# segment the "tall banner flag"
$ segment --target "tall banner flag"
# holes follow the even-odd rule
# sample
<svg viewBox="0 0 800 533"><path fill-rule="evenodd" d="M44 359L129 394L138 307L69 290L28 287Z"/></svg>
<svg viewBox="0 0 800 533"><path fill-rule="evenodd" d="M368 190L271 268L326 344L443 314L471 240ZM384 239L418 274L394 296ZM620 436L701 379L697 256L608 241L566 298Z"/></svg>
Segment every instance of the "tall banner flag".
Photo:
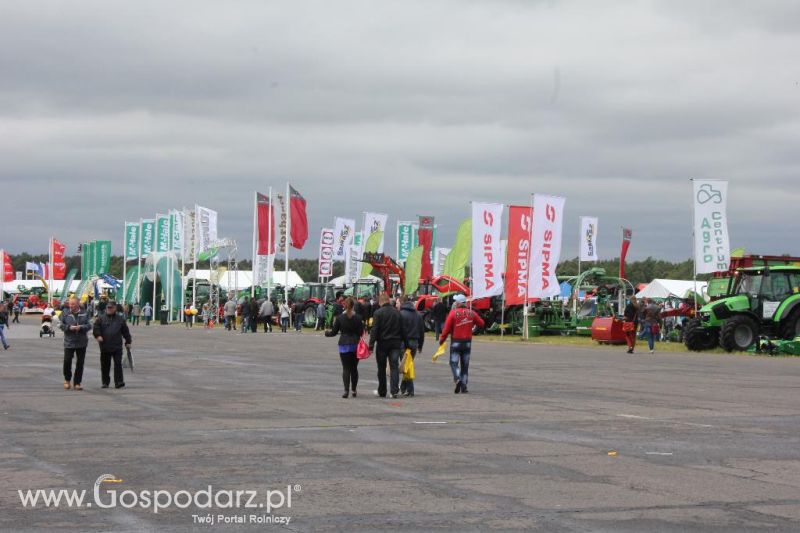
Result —
<svg viewBox="0 0 800 533"><path fill-rule="evenodd" d="M218 215L216 211L200 206L196 206L195 211L195 215L197 249L198 254L208 250L213 242L217 241L217 231Z"/></svg>
<svg viewBox="0 0 800 533"><path fill-rule="evenodd" d="M81 243L78 247L78 252L81 257L81 279L83 280L87 279L89 274L88 269L88 243Z"/></svg>
<svg viewBox="0 0 800 533"><path fill-rule="evenodd" d="M479 298L495 296L503 293L503 258L501 252L501 232L502 216L504 208L503 204L472 202L472 209L472 285L471 289L473 298Z"/></svg>
<svg viewBox="0 0 800 533"><path fill-rule="evenodd" d="M270 285L273 279L275 254L269 255L257 255L254 268L254 286L266 287Z"/></svg>
<svg viewBox="0 0 800 533"><path fill-rule="evenodd" d="M447 257L451 250L450 248L436 247L434 253L433 272L434 276L438 276L442 275Z"/></svg>
<svg viewBox="0 0 800 533"><path fill-rule="evenodd" d="M52 280L64 280L66 275L66 271L65 256L66 246L56 239L52 239L52 247L51 251L52 263Z"/></svg>
<svg viewBox="0 0 800 533"><path fill-rule="evenodd" d="M197 229L195 219L196 221L196 211L192 209L183 212L183 224L184 228L183 237L183 254L186 262L192 262L195 260L196 252L196 241L195 236Z"/></svg>
<svg viewBox="0 0 800 533"><path fill-rule="evenodd" d="M330 278L333 274L333 262L335 238L335 232L333 228L322 228L320 236L318 274L319 278Z"/></svg>
<svg viewBox="0 0 800 533"><path fill-rule="evenodd" d="M291 246L297 249L302 249L308 238L308 221L306 209L307 205L306 201L302 195L290 185L289 189L290 193L290 211L291 221L290 219Z"/></svg>
<svg viewBox="0 0 800 533"><path fill-rule="evenodd" d="M355 231L355 220L336 217L334 225L334 233L335 241L333 258L336 260L348 261L349 257L349 247L353 244Z"/></svg>
<svg viewBox="0 0 800 533"><path fill-rule="evenodd" d="M694 212L695 272L699 274L705 274L729 270L731 256L727 219L728 181L719 180L693 180Z"/></svg>
<svg viewBox="0 0 800 533"><path fill-rule="evenodd" d="M429 280L432 276L432 251L433 243L434 217L430 216L419 216L419 227L417 232L419 243L422 247L424 251L422 259L421 275L422 279Z"/></svg>
<svg viewBox="0 0 800 533"><path fill-rule="evenodd" d="M97 275L105 274L109 273L111 253L111 240L100 240L98 241L94 241L94 251L95 257L93 274Z"/></svg>
<svg viewBox="0 0 800 533"><path fill-rule="evenodd" d="M560 259L563 234L563 217L566 198L535 194L533 205L533 220L529 294L529 298L540 298L560 296L560 286L556 276L556 268Z"/></svg>
<svg viewBox="0 0 800 533"><path fill-rule="evenodd" d="M472 219L468 218L461 223L458 229L455 242L445 261L444 271L443 274L460 281L464 281L466 274L466 266L470 259L472 244Z"/></svg>
<svg viewBox="0 0 800 533"><path fill-rule="evenodd" d="M172 210L170 213L171 241L171 251L177 252L179 257L182 256L184 244L184 212L177 210Z"/></svg>
<svg viewBox="0 0 800 533"><path fill-rule="evenodd" d="M15 274L13 265L11 260L11 256L3 250L0 250L0 259L2 259L2 264L3 272L1 277L0 275L0 281L7 282L11 282L15 280Z"/></svg>
<svg viewBox="0 0 800 533"><path fill-rule="evenodd" d="M84 252L87 256L87 263L86 278L84 279L89 279L89 277L96 275L97 271L96 264L96 247L97 249L96 241L90 241L84 249Z"/></svg>
<svg viewBox="0 0 800 533"><path fill-rule="evenodd" d="M278 226L279 230L279 236L278 253L283 254L286 252L286 239L287 219L288 221L285 198L282 194L277 194L277 197L280 210L280 221Z"/></svg>
<svg viewBox="0 0 800 533"><path fill-rule="evenodd" d="M274 221L274 215L269 196L257 192L257 255L275 255L275 239L276 229Z"/></svg>
<svg viewBox="0 0 800 533"><path fill-rule="evenodd" d="M411 250L414 246L415 235L414 230L414 223L407 221L398 221L397 226L397 259L398 263L405 262Z"/></svg>
<svg viewBox="0 0 800 533"><path fill-rule="evenodd" d="M347 279L351 282L357 281L360 273L360 259L362 259L361 252L361 248L360 244L353 244L348 247L348 254L345 266L345 274Z"/></svg>
<svg viewBox="0 0 800 533"><path fill-rule="evenodd" d="M170 251L170 240L171 234L170 223L170 219L168 215L157 214L156 219L156 240L155 251L162 253Z"/></svg>
<svg viewBox="0 0 800 533"><path fill-rule="evenodd" d="M364 229L363 229L365 238L368 239L373 233L380 232L385 235L388 218L388 214L376 213L368 213L365 213L364 224ZM384 253L384 239L382 237L377 250L378 253Z"/></svg>
<svg viewBox="0 0 800 533"><path fill-rule="evenodd" d="M625 267L627 254L630 247L631 242L632 238L632 229L623 228L622 230L623 234L620 257L620 262L619 277L626 280L626 271Z"/></svg>
<svg viewBox="0 0 800 533"><path fill-rule="evenodd" d="M140 224L137 223L125 222L125 233L124 260L137 259L139 258L140 248L139 244Z"/></svg>
<svg viewBox="0 0 800 533"><path fill-rule="evenodd" d="M580 244L580 253L579 257L581 262L594 262L599 261L597 247L598 225L598 218L594 217L587 217L581 217Z"/></svg>
<svg viewBox="0 0 800 533"><path fill-rule="evenodd" d="M422 263L423 263L424 250L422 246L417 246L411 250L407 259L405 267L405 285L403 288L404 295L411 295L418 290L421 276Z"/></svg>
<svg viewBox="0 0 800 533"><path fill-rule="evenodd" d="M364 253L374 253L379 251L380 244L383 242L384 236L384 231L375 231L370 234L368 238L366 238L361 250L359 259L363 259ZM362 263L360 274L361 279L369 276L372 271L372 265L369 263Z"/></svg>
<svg viewBox="0 0 800 533"><path fill-rule="evenodd" d="M155 219L143 219L141 222L141 237L140 256L145 257L154 251L155 237Z"/></svg>
<svg viewBox="0 0 800 533"><path fill-rule="evenodd" d="M509 214L505 285L505 295L506 305L521 305L525 303L528 294L531 250L531 234L533 219L532 207L528 206L509 206Z"/></svg>

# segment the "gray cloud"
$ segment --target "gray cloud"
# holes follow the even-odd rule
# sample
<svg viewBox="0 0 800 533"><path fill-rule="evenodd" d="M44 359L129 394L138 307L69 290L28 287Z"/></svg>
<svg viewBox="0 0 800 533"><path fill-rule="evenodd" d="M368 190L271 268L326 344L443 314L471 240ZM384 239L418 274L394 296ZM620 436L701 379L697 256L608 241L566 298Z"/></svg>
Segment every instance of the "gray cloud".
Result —
<svg viewBox="0 0 800 533"><path fill-rule="evenodd" d="M389 212L392 221L433 213L441 223L441 244L449 245L471 199L525 204L536 191L567 196L566 257L576 254L578 215L600 215L602 256L618 254L620 225L635 228L632 256L683 259L690 255L690 177L731 180L731 233L734 243L759 253L800 253L795 207L798 203L800 71L798 67L800 7L792 1L616 2L431 1L427 2L106 2L26 2L4 7L0 23L0 197L5 213L0 245L13 251L44 251L51 232L71 245L90 238L120 239L124 222L196 202L219 210L222 233L237 238L249 252L252 190L282 189L288 178L310 201L311 237L303 256L314 256L316 232L336 215L357 216L366 209Z"/></svg>

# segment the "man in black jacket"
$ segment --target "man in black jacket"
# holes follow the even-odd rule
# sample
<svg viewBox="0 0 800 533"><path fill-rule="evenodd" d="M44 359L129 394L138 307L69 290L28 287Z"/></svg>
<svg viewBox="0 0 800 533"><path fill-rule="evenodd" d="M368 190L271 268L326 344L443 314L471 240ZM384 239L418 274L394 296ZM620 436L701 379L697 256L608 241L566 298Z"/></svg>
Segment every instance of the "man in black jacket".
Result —
<svg viewBox="0 0 800 533"><path fill-rule="evenodd" d="M399 362L401 354L406 343L406 337L402 319L398 310L391 305L388 295L382 293L379 300L381 307L373 314L373 322L370 332L369 346L372 351L377 343L376 359L378 367L378 380L379 384L377 394L381 397L386 397L387 392L386 373L386 364L388 359L390 369L391 391L391 398L397 398L399 391Z"/></svg>
<svg viewBox="0 0 800 533"><path fill-rule="evenodd" d="M402 296L400 313L404 330L406 333L406 341L405 348L410 351L413 360L417 353L423 349L425 337L425 329L424 322L421 315L416 309L414 303L406 296ZM400 387L401 393L405 396L414 397L414 380L404 378L401 383Z"/></svg>
<svg viewBox="0 0 800 533"><path fill-rule="evenodd" d="M436 302L431 311L434 324L434 329L437 340L441 334L441 333L450 310L444 303L441 297L438 297Z"/></svg>
<svg viewBox="0 0 800 533"><path fill-rule="evenodd" d="M110 368L112 358L114 363L114 376L115 388L119 389L125 386L122 368L122 342L124 338L126 348L130 347L132 341L127 322L117 312L116 302L111 301L107 304L105 314L96 319L93 329L93 334L100 346L102 388L108 388L110 383Z"/></svg>
<svg viewBox="0 0 800 533"><path fill-rule="evenodd" d="M64 389L68 391L72 385L76 391L82 391L82 379L86 350L88 342L87 334L92 328L89 313L81 307L77 298L73 297L69 299L69 309L61 313L60 328L64 334L64 359L63 363L64 383ZM74 356L76 360L74 375L72 369L72 360Z"/></svg>

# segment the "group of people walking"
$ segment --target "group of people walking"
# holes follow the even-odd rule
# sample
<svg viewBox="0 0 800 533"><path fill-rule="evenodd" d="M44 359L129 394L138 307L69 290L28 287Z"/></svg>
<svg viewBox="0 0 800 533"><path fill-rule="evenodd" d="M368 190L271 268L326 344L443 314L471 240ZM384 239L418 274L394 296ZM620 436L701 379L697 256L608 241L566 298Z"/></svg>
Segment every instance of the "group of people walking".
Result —
<svg viewBox="0 0 800 533"><path fill-rule="evenodd" d="M661 308L653 301L644 297L640 303L635 296L631 296L629 301L624 310L623 333L624 332L628 349L627 354L633 354L635 349L637 338L637 334L642 338L646 339L651 355L655 350L655 342L659 337L661 329Z"/></svg>

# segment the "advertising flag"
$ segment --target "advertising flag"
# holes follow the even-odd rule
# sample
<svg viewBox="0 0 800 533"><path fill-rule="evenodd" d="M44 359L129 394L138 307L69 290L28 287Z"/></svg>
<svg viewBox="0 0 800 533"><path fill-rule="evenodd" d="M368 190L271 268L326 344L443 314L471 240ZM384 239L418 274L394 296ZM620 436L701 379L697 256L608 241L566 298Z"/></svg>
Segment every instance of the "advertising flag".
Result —
<svg viewBox="0 0 800 533"><path fill-rule="evenodd" d="M363 259L364 253L373 253L378 252L380 245L383 241L384 235L384 231L375 231L370 234L362 248L363 250L359 259ZM362 263L360 274L361 279L367 277L372 271L372 266L368 263Z"/></svg>
<svg viewBox="0 0 800 533"><path fill-rule="evenodd" d="M134 259L138 259L140 250L139 242L140 230L140 223L125 222L125 244L124 248L125 260Z"/></svg>
<svg viewBox="0 0 800 533"><path fill-rule="evenodd" d="M411 295L418 290L421 274L424 252L424 248L421 246L417 246L411 250L405 264L405 280L404 295Z"/></svg>
<svg viewBox="0 0 800 533"><path fill-rule="evenodd" d="M398 263L406 261L411 250L414 246L415 237L416 237L414 230L414 223L406 221L398 221L397 226L397 259Z"/></svg>
<svg viewBox="0 0 800 533"><path fill-rule="evenodd" d="M345 272L346 278L352 282L357 281L359 276L361 263L358 261L362 258L360 254L362 246L353 244L353 245L348 246L347 259L345 265Z"/></svg>
<svg viewBox="0 0 800 533"><path fill-rule="evenodd" d="M15 274L13 265L11 259L10 255L4 251L0 250L0 259L2 262L2 266L3 274L0 278L0 281L10 282L15 280Z"/></svg>
<svg viewBox="0 0 800 533"><path fill-rule="evenodd" d="M275 255L275 236L278 230L275 226L274 215L269 196L257 192L257 255Z"/></svg>
<svg viewBox="0 0 800 533"><path fill-rule="evenodd" d="M109 273L111 253L111 240L100 240L98 241L94 241L94 252L95 256L93 274L97 275L105 274Z"/></svg>
<svg viewBox="0 0 800 533"><path fill-rule="evenodd" d="M170 213L171 235L171 250L176 252L182 255L184 243L184 212L177 210L172 210Z"/></svg>
<svg viewBox="0 0 800 533"><path fill-rule="evenodd" d="M217 228L218 216L216 211L200 206L196 206L195 210L195 214L197 253L206 252L218 238Z"/></svg>
<svg viewBox="0 0 800 533"><path fill-rule="evenodd" d="M274 269L275 254L269 255L256 255L256 263L254 271L254 285L262 287L267 287L271 282L273 277Z"/></svg>
<svg viewBox="0 0 800 533"><path fill-rule="evenodd" d="M501 232L502 216L504 208L503 204L472 202L472 294L473 298L479 298L495 296L503 293L503 259L501 251Z"/></svg>
<svg viewBox="0 0 800 533"><path fill-rule="evenodd" d="M419 216L419 227L417 231L419 246L422 246L424 251L422 259L421 277L426 280L432 278L432 253L433 245L434 217L430 216Z"/></svg>
<svg viewBox="0 0 800 533"><path fill-rule="evenodd" d="M447 257L451 250L450 248L436 247L434 253L433 272L434 276L438 276L442 275Z"/></svg>
<svg viewBox="0 0 800 533"><path fill-rule="evenodd" d="M170 240L171 234L170 223L170 219L168 215L157 214L156 219L156 240L155 251L161 253L170 251Z"/></svg>
<svg viewBox="0 0 800 533"><path fill-rule="evenodd" d="M556 268L560 259L563 233L563 217L566 198L537 194L534 196L533 211L533 227L532 231L529 298L540 298L560 296L560 286L556 276Z"/></svg>
<svg viewBox="0 0 800 533"><path fill-rule="evenodd" d="M373 233L378 232L385 234L388 218L388 214L376 213L365 213L364 235L368 239ZM383 253L384 251L384 240L382 237L376 252Z"/></svg>
<svg viewBox="0 0 800 533"><path fill-rule="evenodd" d="M54 280L64 280L66 275L66 271L65 256L66 246L56 239L52 239L52 246L51 255L53 263L52 266L52 276Z"/></svg>
<svg viewBox="0 0 800 533"><path fill-rule="evenodd" d="M141 230L140 235L141 241L140 252L140 256L144 257L150 254L154 251L155 237L155 219L143 219L141 222Z"/></svg>
<svg viewBox="0 0 800 533"><path fill-rule="evenodd" d="M528 206L509 206L508 236L506 262L505 291L506 305L521 305L525 303L528 293L530 268L531 242L531 234L533 219L532 208Z"/></svg>
<svg viewBox="0 0 800 533"><path fill-rule="evenodd" d="M598 227L598 218L594 217L585 217L581 217L580 243L580 261L585 262L594 262L598 261L597 243Z"/></svg>
<svg viewBox="0 0 800 533"><path fill-rule="evenodd" d="M630 247L631 242L632 238L632 229L622 228L623 234L620 257L620 264L619 277L626 280L626 271L625 267L627 254Z"/></svg>
<svg viewBox="0 0 800 533"><path fill-rule="evenodd" d="M34 273L38 274L39 272L39 267L36 262L26 262L25 267L26 273Z"/></svg>
<svg viewBox="0 0 800 533"><path fill-rule="evenodd" d="M319 278L327 278L333 276L333 261L335 237L335 233L333 228L323 228L320 235L319 262L318 274Z"/></svg>
<svg viewBox="0 0 800 533"><path fill-rule="evenodd" d="M455 242L445 261L444 274L460 281L464 281L466 274L466 266L470 259L472 244L472 219L468 218L461 223L458 229Z"/></svg>
<svg viewBox="0 0 800 533"><path fill-rule="evenodd" d="M290 213L291 219L290 223L291 229L291 246L297 249L302 249L308 238L308 222L306 210L307 204L303 196L291 186L289 187L290 195Z"/></svg>
<svg viewBox="0 0 800 533"><path fill-rule="evenodd" d="M353 243L355 231L355 220L336 217L334 225L334 232L335 242L333 259L338 260L347 261L349 257L349 248Z"/></svg>
<svg viewBox="0 0 800 533"><path fill-rule="evenodd" d="M92 276L96 275L97 271L96 266L96 247L97 249L96 241L90 241L84 250L84 253L87 254L87 264L86 279Z"/></svg>
<svg viewBox="0 0 800 533"><path fill-rule="evenodd" d="M694 212L695 269L697 274L705 274L729 270L730 262L730 246L727 219L728 181L716 180L693 180Z"/></svg>

